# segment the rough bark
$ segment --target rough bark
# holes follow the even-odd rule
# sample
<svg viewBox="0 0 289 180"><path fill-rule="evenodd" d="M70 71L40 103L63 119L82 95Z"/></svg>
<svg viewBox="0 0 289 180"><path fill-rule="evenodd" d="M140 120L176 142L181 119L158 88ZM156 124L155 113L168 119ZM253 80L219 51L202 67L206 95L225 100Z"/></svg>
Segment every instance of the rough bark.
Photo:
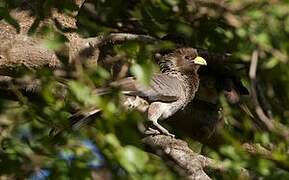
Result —
<svg viewBox="0 0 289 180"><path fill-rule="evenodd" d="M144 143L152 147L159 155L165 159L170 159L174 164L178 170L179 174L187 179L196 180L207 180L212 179L203 171L206 169L212 169L217 171L224 172L227 170L225 165L221 162L216 161L212 159L194 152L194 151L190 149L187 143L182 140L172 138L168 136L162 135L157 135L155 136L148 136L143 139ZM245 169L241 169L240 173L240 177L244 179L249 179L249 172Z"/></svg>

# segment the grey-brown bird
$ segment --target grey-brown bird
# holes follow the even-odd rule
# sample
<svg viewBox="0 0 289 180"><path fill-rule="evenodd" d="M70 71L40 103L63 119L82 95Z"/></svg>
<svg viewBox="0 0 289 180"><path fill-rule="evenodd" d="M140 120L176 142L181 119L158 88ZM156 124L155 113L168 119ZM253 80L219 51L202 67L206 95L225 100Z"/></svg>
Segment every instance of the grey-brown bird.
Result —
<svg viewBox="0 0 289 180"><path fill-rule="evenodd" d="M188 103L192 101L199 86L199 81L198 70L201 65L206 65L207 63L202 57L198 56L197 50L193 48L179 48L165 55L156 54L157 61L160 67L160 72L154 75L148 87L146 87L137 82L134 78L130 77L114 82L114 86L119 86L124 94L124 105L137 108L147 112L147 119L158 129L156 130L149 127L148 133L160 133L174 137L175 136L157 122L158 120L165 119L171 116L180 110L184 109ZM73 129L77 129L88 121L89 117L92 116L100 111L99 109L95 109L87 113L77 113L71 117Z"/></svg>

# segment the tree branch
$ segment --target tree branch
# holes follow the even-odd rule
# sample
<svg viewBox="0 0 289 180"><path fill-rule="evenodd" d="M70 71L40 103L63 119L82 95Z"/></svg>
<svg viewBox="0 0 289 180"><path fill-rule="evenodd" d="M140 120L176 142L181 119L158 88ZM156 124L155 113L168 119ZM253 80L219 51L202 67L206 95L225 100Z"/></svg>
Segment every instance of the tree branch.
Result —
<svg viewBox="0 0 289 180"><path fill-rule="evenodd" d="M257 90L257 80L256 76L258 61L258 50L254 50L252 54L251 61L251 63L249 71L249 77L251 81L251 91L253 102L255 106L255 111L259 119L265 125L268 130L275 133L283 138L288 142L289 142L289 132L287 127L286 127L282 124L268 117L261 106L258 99Z"/></svg>
<svg viewBox="0 0 289 180"><path fill-rule="evenodd" d="M98 48L105 45L110 44L118 44L130 41L138 41L146 43L155 43L159 41L155 38L151 36L147 35L141 35L126 33L110 33L112 34L100 36L95 38L90 38L86 39L88 40L90 45L95 48Z"/></svg>
<svg viewBox="0 0 289 180"><path fill-rule="evenodd" d="M259 156L265 159L267 159L276 163L277 166L287 171L289 171L289 164L287 160L283 160L283 161L274 157L273 152L265 148L258 144L244 143L242 146L244 150L251 154L255 156Z"/></svg>
<svg viewBox="0 0 289 180"><path fill-rule="evenodd" d="M202 180L206 180L212 179L205 173L204 169L212 169L223 172L227 170L225 163L219 162L214 160L194 152L189 147L186 142L163 135L156 135L154 136L150 136L143 138L143 142L153 148L156 152L160 152L159 155L164 158L168 158L173 161L176 166L182 170L178 173L187 179L191 179L194 180L198 179ZM240 173L242 177L246 178L250 177L249 176L248 170L242 169Z"/></svg>

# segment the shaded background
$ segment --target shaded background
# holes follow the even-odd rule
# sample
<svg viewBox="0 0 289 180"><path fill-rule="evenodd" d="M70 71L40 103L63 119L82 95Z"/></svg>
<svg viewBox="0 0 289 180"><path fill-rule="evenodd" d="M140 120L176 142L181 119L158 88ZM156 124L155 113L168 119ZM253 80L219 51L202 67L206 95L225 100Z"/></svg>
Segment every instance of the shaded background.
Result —
<svg viewBox="0 0 289 180"><path fill-rule="evenodd" d="M37 22L48 18L52 9L56 8L59 12L68 14L78 8L71 1L60 1L42 0L37 3L37 10L31 12L31 16L35 16L37 21L28 31L30 35L41 34L47 46L55 50L67 41L62 34L68 32L76 32L85 37L92 37L111 32L125 32L150 35L159 39L169 35L169 41L156 45L133 42L117 45L108 45L103 47L100 56L99 66L90 66L76 79L69 79L67 97L59 98L57 81L48 69L33 74L25 70L15 76L27 75L39 78L44 85L38 98L26 98L21 93L15 92L17 100L11 100L2 94L0 101L1 112L0 117L0 170L1 178L14 179L21 178L44 179L48 178L67 179L111 178L116 179L179 179L173 168L166 166L167 162L150 153L146 152L140 140L142 136L139 130L144 119L138 112L125 112L118 106L118 90L104 97L94 97L90 90L127 75L135 75L142 83L147 83L152 72L156 70L152 53L163 48L169 48L182 45L201 48L218 55L229 54L225 64L217 64L212 66L209 72L203 72L209 81L203 81L203 91L199 93L198 98L210 104L202 104L196 102L190 116L185 119L171 120L166 126L180 138L186 140L194 150L216 159L224 160L230 173L209 172L211 177L223 179L234 179L238 177L237 170L243 167L252 171L254 176L269 179L288 179L288 141L275 131L268 130L264 125L257 122L243 108L245 104L256 118L253 94L243 96L238 104L229 102L226 93L225 79L237 76L249 90L251 85L248 75L253 52L257 53L259 62L257 72L258 98L267 116L275 122L287 126L289 113L289 70L288 63L289 41L289 16L288 1L269 0L256 2L248 0L214 1L140 0L94 0L88 1L81 7L77 16L77 28L48 27L36 32ZM67 117L79 107L86 109L95 105L103 109L103 114L93 123L77 132L69 132ZM23 1L13 0L0 1L0 18L18 29L17 20L9 16L9 11L19 7ZM245 152L240 147L243 142L256 143L270 150L270 158ZM57 137L48 136L53 128L68 129ZM64 62L68 59L60 54Z"/></svg>

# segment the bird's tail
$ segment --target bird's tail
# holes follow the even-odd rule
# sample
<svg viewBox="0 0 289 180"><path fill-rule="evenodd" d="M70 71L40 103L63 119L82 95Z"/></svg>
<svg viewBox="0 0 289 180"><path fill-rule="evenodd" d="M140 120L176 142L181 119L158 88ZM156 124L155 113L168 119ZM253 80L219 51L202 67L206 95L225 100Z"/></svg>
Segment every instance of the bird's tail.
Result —
<svg viewBox="0 0 289 180"><path fill-rule="evenodd" d="M73 131L76 131L93 121L99 115L102 109L95 107L92 108L84 110L80 110L77 112L71 115L68 120L69 120L70 126ZM98 88L93 91L93 94L97 96L101 96L109 93L110 91L111 93L111 88L109 87L105 87L103 88Z"/></svg>
<svg viewBox="0 0 289 180"><path fill-rule="evenodd" d="M94 108L89 110L84 111L80 111L70 116L69 119L70 126L73 131L79 130L79 129L93 121L99 115L101 111L102 110L98 108Z"/></svg>
<svg viewBox="0 0 289 180"><path fill-rule="evenodd" d="M96 107L91 108L83 110L79 110L79 111L71 115L68 120L69 122L69 130L76 131L93 121L96 117L100 115L101 111L102 110ZM114 82L112 82L109 87L104 87L96 88L92 93L96 96L102 96L108 94L115 88L121 87L126 90L127 89L136 89L136 87L134 87L134 78L127 78ZM53 128L50 132L50 136L54 136L54 137L59 135L65 130L63 129L57 128Z"/></svg>
<svg viewBox="0 0 289 180"><path fill-rule="evenodd" d="M90 123L101 113L101 109L97 108L95 108L88 111L79 111L68 118L69 123L69 127L67 129L65 128L58 128L56 127L51 129L49 133L49 136L53 138L51 139L57 139L57 137L61 136L61 134L65 131L76 131L83 127L84 126Z"/></svg>
<svg viewBox="0 0 289 180"><path fill-rule="evenodd" d="M84 110L80 110L73 114L68 118L69 127L66 129L69 131L76 131L83 127L84 126L90 123L101 113L101 109L95 107L93 108L92 108ZM63 128L57 128L57 127L51 129L49 135L52 137L56 137L60 136L65 129ZM110 92L111 89L109 88L99 88L93 91L94 94L99 96L104 95Z"/></svg>

